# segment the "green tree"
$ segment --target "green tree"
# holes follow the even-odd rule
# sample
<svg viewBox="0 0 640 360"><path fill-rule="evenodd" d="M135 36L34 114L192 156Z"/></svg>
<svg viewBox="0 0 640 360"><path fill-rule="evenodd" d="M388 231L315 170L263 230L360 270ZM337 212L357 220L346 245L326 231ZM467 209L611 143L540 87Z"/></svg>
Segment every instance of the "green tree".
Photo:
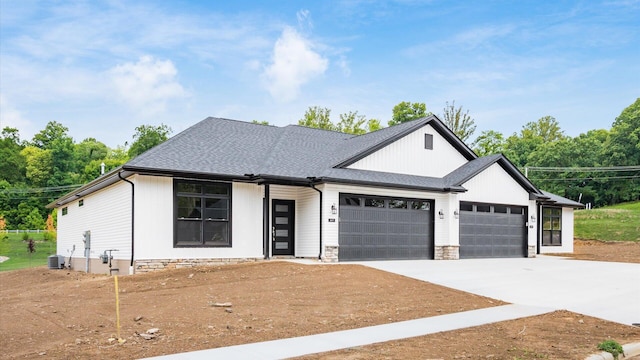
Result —
<svg viewBox="0 0 640 360"><path fill-rule="evenodd" d="M22 225L23 229L36 230L45 230L45 221L37 208L33 208L24 219Z"/></svg>
<svg viewBox="0 0 640 360"><path fill-rule="evenodd" d="M534 122L529 122L523 126L519 134L514 134L506 139L505 150L505 155L517 166L522 169L526 166L540 166L533 163L529 162L529 156L537 150L542 144L554 142L565 138L565 137L556 119L550 116L545 116Z"/></svg>
<svg viewBox="0 0 640 360"><path fill-rule="evenodd" d="M337 130L344 133L359 135L366 133L368 131L362 127L366 122L366 117L363 115L359 115L357 111L350 111L350 112L339 115L340 119L336 126Z"/></svg>
<svg viewBox="0 0 640 360"><path fill-rule="evenodd" d="M318 106L314 106L308 108L305 112L303 118L298 121L298 125L315 128L327 130L337 131L338 129L336 125L331 122L330 117L331 110L328 108L322 108Z"/></svg>
<svg viewBox="0 0 640 360"><path fill-rule="evenodd" d="M506 143L502 133L492 130L486 130L481 132L481 134L476 139L473 144L473 149L479 157L505 152L504 151Z"/></svg>
<svg viewBox="0 0 640 360"><path fill-rule="evenodd" d="M75 158L75 145L73 139L68 136L63 136L51 142L50 148L52 159L53 173L47 184L49 186L71 185L78 182L79 177L77 173Z"/></svg>
<svg viewBox="0 0 640 360"><path fill-rule="evenodd" d="M403 101L393 107L392 112L392 119L388 123L389 126L393 126L402 123L425 117L431 115L432 113L427 111L425 103L412 103Z"/></svg>
<svg viewBox="0 0 640 360"><path fill-rule="evenodd" d="M26 159L26 178L29 184L30 185L36 187L45 187L52 176L54 170L53 165L53 160L52 151L47 149L43 149L33 146L27 146L21 151L21 155Z"/></svg>
<svg viewBox="0 0 640 360"><path fill-rule="evenodd" d="M378 119L372 118L367 121L367 132L373 132L381 129L384 127L381 125L381 121Z"/></svg>
<svg viewBox="0 0 640 360"><path fill-rule="evenodd" d="M270 125L268 121L264 121L252 120L251 122L255 124L266 125Z"/></svg>
<svg viewBox="0 0 640 360"><path fill-rule="evenodd" d="M475 131L476 127L474 119L469 116L469 111L463 111L462 106L455 108L455 99L450 105L447 101L445 107L443 110L443 121L447 127L451 130L465 143Z"/></svg>
<svg viewBox="0 0 640 360"><path fill-rule="evenodd" d="M142 125L135 128L136 132L133 136L134 141L128 151L129 158L133 158L154 147L167 140L172 132L172 129L166 125L162 124L157 126L149 125Z"/></svg>
<svg viewBox="0 0 640 360"><path fill-rule="evenodd" d="M606 143L606 147L605 155L608 160L607 164L613 166L640 165L640 97L635 102L623 110L613 123Z"/></svg>
<svg viewBox="0 0 640 360"><path fill-rule="evenodd" d="M74 150L74 141L68 134L68 128L55 121L50 121L40 133L35 134L31 143L34 147L51 152L51 173L45 186L51 186L68 185L77 181L76 167Z"/></svg>
<svg viewBox="0 0 640 360"><path fill-rule="evenodd" d="M90 162L85 166L81 176L81 182L86 183L91 181L101 176L102 166L103 162L105 165L105 173L106 173L126 163L126 160L110 158L99 160L94 160Z"/></svg>
<svg viewBox="0 0 640 360"><path fill-rule="evenodd" d="M92 161L97 160L101 160L106 158L109 152L108 147L103 143L98 141L94 138L88 138L75 145L75 149L76 169L81 170L88 164Z"/></svg>
<svg viewBox="0 0 640 360"><path fill-rule="evenodd" d="M0 139L0 180L6 180L11 183L17 184L15 183L23 182L26 175L26 158L20 153L24 147L21 143L18 130L14 128L6 127L2 131Z"/></svg>
<svg viewBox="0 0 640 360"><path fill-rule="evenodd" d="M537 137L541 138L545 142L551 142L563 139L564 138L564 134L559 125L558 121L554 117L550 116L545 116L534 122L530 122L523 126L521 133L521 137L526 138L533 137Z"/></svg>
<svg viewBox="0 0 640 360"><path fill-rule="evenodd" d="M640 97L635 102L623 110L619 116L614 121L608 136L605 142L603 154L603 164L610 166L635 166L640 165ZM625 172L612 173L608 176L605 194L607 203L612 204L625 201L640 200L640 171L629 171Z"/></svg>
<svg viewBox="0 0 640 360"><path fill-rule="evenodd" d="M68 137L68 128L59 123L55 121L50 121L45 127L45 128L38 133L34 135L33 139L31 144L36 147L43 149L52 149L52 143L58 139Z"/></svg>

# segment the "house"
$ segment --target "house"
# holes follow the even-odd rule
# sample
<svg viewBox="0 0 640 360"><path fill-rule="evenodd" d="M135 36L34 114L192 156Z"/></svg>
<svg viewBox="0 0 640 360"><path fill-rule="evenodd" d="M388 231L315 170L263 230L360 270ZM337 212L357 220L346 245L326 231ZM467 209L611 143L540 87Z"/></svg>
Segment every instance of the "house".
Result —
<svg viewBox="0 0 640 360"><path fill-rule="evenodd" d="M538 190L503 154L479 157L460 140L435 116L430 116L359 136L293 125L278 127L217 118L207 118L105 175L60 198L50 205L58 210L58 252L73 268L94 272L109 272L108 264L121 273L142 272L160 268L284 257L317 258L327 262L361 260L404 259L458 259L492 257L532 257L541 253L573 252L573 210L583 204Z"/></svg>

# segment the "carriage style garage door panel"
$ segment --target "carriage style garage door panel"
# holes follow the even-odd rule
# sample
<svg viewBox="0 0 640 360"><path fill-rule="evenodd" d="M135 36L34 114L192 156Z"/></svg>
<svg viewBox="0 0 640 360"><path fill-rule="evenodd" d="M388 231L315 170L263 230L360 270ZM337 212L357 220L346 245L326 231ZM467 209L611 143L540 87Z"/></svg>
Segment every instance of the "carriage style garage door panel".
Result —
<svg viewBox="0 0 640 360"><path fill-rule="evenodd" d="M413 259L433 259L433 201L421 199L393 198L360 195L340 194L339 257L340 261L349 260Z"/></svg>
<svg viewBox="0 0 640 360"><path fill-rule="evenodd" d="M525 257L527 249L526 229L526 208L521 206L514 206L495 204L481 204L460 202L460 258L472 258Z"/></svg>

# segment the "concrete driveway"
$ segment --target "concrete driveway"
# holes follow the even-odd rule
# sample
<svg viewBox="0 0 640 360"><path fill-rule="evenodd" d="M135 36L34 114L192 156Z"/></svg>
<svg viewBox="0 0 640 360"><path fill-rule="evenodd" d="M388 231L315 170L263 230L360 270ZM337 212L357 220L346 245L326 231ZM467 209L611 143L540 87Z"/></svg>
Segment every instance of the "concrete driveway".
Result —
<svg viewBox="0 0 640 360"><path fill-rule="evenodd" d="M640 323L640 264L587 261L574 260L549 256L540 256L536 258L497 259L472 259L452 261L417 260L357 262L363 265L460 290L497 299L516 304L563 309L624 324Z"/></svg>

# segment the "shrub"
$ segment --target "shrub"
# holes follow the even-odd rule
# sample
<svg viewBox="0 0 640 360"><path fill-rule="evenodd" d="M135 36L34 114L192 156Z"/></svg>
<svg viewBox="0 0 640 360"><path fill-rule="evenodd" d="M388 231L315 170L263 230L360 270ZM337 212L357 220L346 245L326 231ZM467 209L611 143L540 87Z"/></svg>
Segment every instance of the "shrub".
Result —
<svg viewBox="0 0 640 360"><path fill-rule="evenodd" d="M624 351L621 345L617 342L613 340L606 340L599 344L598 345L598 349L601 350L608 352L612 354L615 360L617 360L619 355L623 353Z"/></svg>
<svg viewBox="0 0 640 360"><path fill-rule="evenodd" d="M47 231L43 233L43 237L44 241L54 241L56 240L56 236L55 231Z"/></svg>

